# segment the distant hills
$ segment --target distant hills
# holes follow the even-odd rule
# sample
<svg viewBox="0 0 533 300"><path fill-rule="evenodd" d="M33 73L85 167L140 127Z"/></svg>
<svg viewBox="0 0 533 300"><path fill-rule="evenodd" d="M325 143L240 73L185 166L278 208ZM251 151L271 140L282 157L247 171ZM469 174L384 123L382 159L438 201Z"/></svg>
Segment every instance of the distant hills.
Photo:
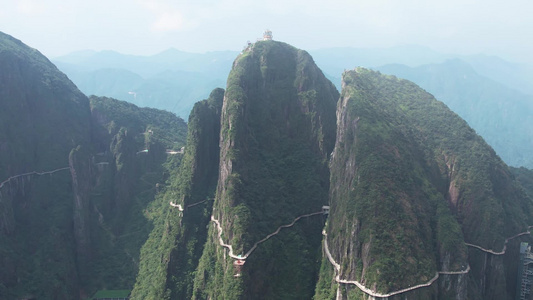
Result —
<svg viewBox="0 0 533 300"><path fill-rule="evenodd" d="M173 113L100 96L87 97L42 54L0 31L0 246L0 299L88 299L99 290L132 290L129 299L371 299L467 299L508 300L516 298L519 242L533 242L529 229L533 225L532 172L525 168L510 168L467 122L413 82L364 67L342 72L341 94L307 52L281 42L264 40L251 44L232 62L225 90L216 87L207 99L194 104L187 123ZM530 96L487 76L466 61L456 59L416 66L394 64L381 67L385 71L410 76L449 98L449 106L456 105L485 128L506 129L497 138L528 130ZM73 72L92 73L94 88L121 90L137 79L138 88L127 92L138 100L145 84L154 101L202 83L217 72L218 60L172 50L149 58L122 57L114 53L81 52L64 60ZM186 66L190 63L196 70L170 66ZM145 60L153 60L152 70Z"/></svg>
<svg viewBox="0 0 533 300"><path fill-rule="evenodd" d="M439 64L451 59L461 59L470 65L478 74L486 77L512 88L527 94L533 94L533 66L525 64L510 62L498 57L485 55L481 54L464 56L455 54L445 54L437 52L426 47L412 45L387 48L333 48L310 51L317 64L327 74L338 79L335 83L336 85L340 84L340 75L344 70L361 66L374 69L385 65L394 64L399 64L411 67L417 67L430 64Z"/></svg>
<svg viewBox="0 0 533 300"><path fill-rule="evenodd" d="M487 141L508 164L515 166L525 166L533 169L533 158L530 153L529 149L533 149L533 96L525 94L487 77L481 75L470 65L466 62L458 59L453 59L439 64L429 64L413 68L403 65L387 65L376 69L388 74L392 74L413 81L445 103L455 112L464 118L478 133L484 137Z"/></svg>
<svg viewBox="0 0 533 300"><path fill-rule="evenodd" d="M405 46L385 49L332 48L311 52L316 62L340 90L340 75L346 68L363 66L413 81L442 101L463 118L492 146L505 162L513 166L522 166L533 169L533 158L529 152L533 147L533 67L525 64L508 62L496 56L478 55L463 56L439 53L427 48L416 46Z"/></svg>
<svg viewBox="0 0 533 300"><path fill-rule="evenodd" d="M87 95L107 96L127 101L140 106L145 106L172 111L186 120L195 102L208 97L213 88L225 86L225 80L230 70L234 58L239 52L226 51L201 54L183 52L175 49L170 49L152 56L140 56L126 55L111 51L79 51L54 59L53 62L74 81L80 90Z"/></svg>
<svg viewBox="0 0 533 300"><path fill-rule="evenodd" d="M340 90L340 75L346 69L363 66L413 81L437 97L463 118L494 147L499 155L510 165L533 168L533 158L526 151L533 148L533 66L509 62L494 56L479 55L463 56L451 54L443 54L422 46L402 46L398 47L377 49L353 48L331 48L311 51L313 58L324 73ZM174 49L169 49L158 54L150 56L126 55L111 51L81 51L53 59L54 63L87 95L109 96L139 105L168 110L186 119L196 101L207 98L214 88L224 87L235 56L239 53L235 51L210 52L202 54L185 52Z"/></svg>

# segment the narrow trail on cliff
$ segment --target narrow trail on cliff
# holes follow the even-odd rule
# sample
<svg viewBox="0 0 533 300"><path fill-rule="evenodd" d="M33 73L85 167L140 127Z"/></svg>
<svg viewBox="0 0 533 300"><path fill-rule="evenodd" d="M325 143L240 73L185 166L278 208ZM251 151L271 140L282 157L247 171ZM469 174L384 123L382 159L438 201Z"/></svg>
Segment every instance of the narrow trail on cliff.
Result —
<svg viewBox="0 0 533 300"><path fill-rule="evenodd" d="M185 210L180 204L175 204L174 202L170 201L170 206L178 208L179 211L182 212ZM201 201L185 206L187 207L184 208L188 208L193 207L200 204L205 202L210 199L206 199Z"/></svg>
<svg viewBox="0 0 533 300"><path fill-rule="evenodd" d="M264 238L255 243L243 256L238 256L233 253L233 249L231 245L224 243L222 236L222 232L223 230L219 222L212 214L211 219L216 225L218 230L218 236L220 245L225 248L229 249L229 256L235 259L241 260L245 260L249 256L251 255L253 251L257 248L258 245L266 241L275 235L279 234L280 230L284 228L288 228L294 226L296 222L303 218L324 214L324 211L314 212L315 213L306 214L296 217L291 223L284 225L279 226L276 231L268 235Z"/></svg>
<svg viewBox="0 0 533 300"><path fill-rule="evenodd" d="M324 247L327 258L334 267L337 275L336 274L335 280L339 283L356 285L363 292L373 297L385 298L424 287L427 287L434 283L439 277L439 275L458 275L467 274L470 270L470 265L467 265L467 269L460 271L438 271L433 278L426 282L418 285L384 294L377 292L366 287L361 282L340 279L340 265L333 258L329 250L327 240L327 234L324 229L322 233L324 236ZM465 246L473 247L485 252L495 255L503 255L506 251L507 243L511 240L523 235L531 234L529 230L532 226L528 226L528 231L522 232L506 239L504 243L504 247L502 251L498 252L480 247L480 246L464 242Z"/></svg>
<svg viewBox="0 0 533 300"><path fill-rule="evenodd" d="M527 235L531 233L530 232L529 229L533 226L528 226L528 231L522 232L515 235L506 239L504 243L504 246L501 252L496 252L492 250L483 248L477 245L472 244L468 243L465 242L465 245L471 247L476 248L482 251L495 255L503 255L506 253L507 245L508 241L523 235Z"/></svg>
<svg viewBox="0 0 533 300"><path fill-rule="evenodd" d="M25 176L36 175L40 175L38 176L44 175L51 174L64 170L70 169L70 167L62 167L64 168L60 168L50 171L43 171L39 172L35 171L30 172L16 175L12 176L0 183L0 188L1 188L7 183L11 180L14 179Z"/></svg>
<svg viewBox="0 0 533 300"><path fill-rule="evenodd" d="M430 286L438 279L440 275L459 275L466 274L470 271L470 267L468 264L466 269L461 271L440 271L435 273L435 276L425 283L419 284L414 286L399 290L384 294L375 291L368 288L361 283L357 281L353 280L353 281L348 280L340 279L340 270L341 266L334 260L329 250L327 239L327 233L323 229L322 233L324 236L324 248L328 259L335 269L336 275L335 280L339 283L356 285L360 290L369 295L373 297L384 298L390 297L396 295L417 289Z"/></svg>

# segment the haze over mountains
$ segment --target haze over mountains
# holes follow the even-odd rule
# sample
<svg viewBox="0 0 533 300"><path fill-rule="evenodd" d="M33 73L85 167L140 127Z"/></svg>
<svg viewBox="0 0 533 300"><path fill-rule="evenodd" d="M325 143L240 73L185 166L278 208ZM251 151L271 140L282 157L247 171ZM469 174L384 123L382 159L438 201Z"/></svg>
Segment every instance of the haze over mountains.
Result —
<svg viewBox="0 0 533 300"><path fill-rule="evenodd" d="M194 103L200 99L206 98L212 89L218 87L223 87L233 59L237 53L229 51L201 54L187 53L174 49L170 49L161 53L149 57L126 55L111 51L96 52L92 51L82 51L54 59L54 63L73 80L81 91L88 95L108 96L133 103L140 106L145 106L168 110L186 119Z"/></svg>
<svg viewBox="0 0 533 300"><path fill-rule="evenodd" d="M533 242L529 229L533 225L532 172L524 168L510 169L469 123L429 93L411 81L361 67L341 72L339 91L309 53L285 43L267 39L250 44L233 58L222 88L213 88L202 102L196 99L187 123L172 113L101 96L87 97L43 55L7 34L0 34L0 148L0 299L86 299L99 290L131 290L131 299L356 299L465 299L512 300L518 294L517 255L521 241ZM131 95L170 95L184 86L192 86L201 77L224 70L223 53L192 55L172 50L154 58L124 57L115 53L79 53L63 63L84 76L91 73L94 86L115 87L113 80L119 76L117 94L135 79L140 86ZM422 66L386 65L382 68L410 76L449 98L450 104L471 114L471 124L510 131L505 125L508 115L519 120L514 127L528 120L528 96L480 74L464 61L455 59L432 63L430 52ZM384 62L395 55L386 51L367 61ZM345 49L338 49L336 62L351 58ZM496 128L490 127L482 113L488 114Z"/></svg>
<svg viewBox="0 0 533 300"><path fill-rule="evenodd" d="M470 65L464 61L457 59L452 59L439 64L430 64L412 68L402 65L387 65L377 68L384 73L391 74L413 81L440 99L469 123L496 151L509 165L533 168L533 161L528 149L533 149L533 96L522 93L490 78L481 75Z"/></svg>
<svg viewBox="0 0 533 300"><path fill-rule="evenodd" d="M462 117L495 148L498 154L511 166L533 168L533 158L527 153L533 146L533 68L527 64L511 63L497 57L482 55L462 56L450 54L443 54L421 46L404 46L400 47L376 49L334 48L311 51L314 59L331 81L340 89L340 75L345 69L357 66L365 66L414 81L445 103ZM139 105L168 110L186 119L195 101L206 98L212 89L225 86L225 81L237 52L211 52L202 54L182 52L173 48L152 56L141 56L125 55L111 51L79 51L53 60L60 69L67 74L86 95L109 96Z"/></svg>

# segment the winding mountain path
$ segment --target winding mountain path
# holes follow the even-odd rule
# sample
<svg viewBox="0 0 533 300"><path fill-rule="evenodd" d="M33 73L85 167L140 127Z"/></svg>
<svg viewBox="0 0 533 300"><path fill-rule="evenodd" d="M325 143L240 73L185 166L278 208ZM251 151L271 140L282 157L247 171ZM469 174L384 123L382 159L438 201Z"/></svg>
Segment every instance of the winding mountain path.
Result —
<svg viewBox="0 0 533 300"><path fill-rule="evenodd" d="M211 217L211 221L212 221L216 224L218 231L219 244L223 247L224 247L230 250L229 251L228 255L232 258L235 259L243 259L240 255L238 256L233 253L233 249L231 245L227 244L225 244L222 238L222 231L223 231L218 220L214 218L213 214Z"/></svg>
<svg viewBox="0 0 533 300"><path fill-rule="evenodd" d="M169 202L170 206L175 207L177 207L179 211L183 212L184 211L183 207L179 204L176 204L171 201Z"/></svg>
<svg viewBox="0 0 533 300"><path fill-rule="evenodd" d="M482 251L495 255L503 255L506 253L507 245L508 241L523 235L527 235L531 233L530 232L529 229L528 231L522 232L515 235L506 239L504 243L504 246L501 252L496 252L492 250L483 248L480 246L468 243L465 242L465 245L471 247L476 248ZM531 228L531 226L528 226L528 229Z"/></svg>
<svg viewBox="0 0 533 300"><path fill-rule="evenodd" d="M242 256L238 256L233 253L233 249L231 245L224 243L222 236L222 230L219 220L215 219L213 215L211 216L211 220L216 224L218 231L219 244L223 247L229 249L229 256L235 259L244 260L256 249L258 245L264 242L279 233L281 229L286 228L292 227L297 221L303 218L310 217L316 215L323 214L323 211L302 215L296 218L289 224L279 226L276 231L268 235L264 238L260 240L253 245L248 252Z"/></svg>
<svg viewBox="0 0 533 300"><path fill-rule="evenodd" d="M0 183L0 188L1 188L8 182L13 179L20 177L34 175L42 175L51 174L64 170L70 169L70 167L63 167L65 168L61 168L50 171L46 171L40 172L34 171L26 173L16 175L12 176Z"/></svg>
<svg viewBox="0 0 533 300"><path fill-rule="evenodd" d="M174 202L170 201L170 206L178 208L179 211L182 212L184 211L184 209L180 204L175 204ZM205 199L205 200L200 201L189 205L184 208L186 208L194 207L194 206L198 205L207 201L209 199Z"/></svg>
<svg viewBox="0 0 533 300"><path fill-rule="evenodd" d="M470 270L470 265L468 264L466 269L461 271L439 271L438 273L442 275L456 275L467 274Z"/></svg>
<svg viewBox="0 0 533 300"><path fill-rule="evenodd" d="M324 248L329 261L334 266L336 271L336 275L335 280L340 283L349 284L353 284L357 286L362 291L369 295L373 297L377 297L384 298L407 292L416 289L429 286L439 278L439 275L456 275L467 274L470 270L470 265L468 265L466 269L461 271L438 271L434 277L427 282L415 286L385 294L380 293L372 290L366 287L358 281L352 281L340 279L340 265L333 258L329 250L327 242L327 234L324 229L322 233L325 237L324 240ZM511 240L520 236L530 234L529 229L533 227L533 226L528 226L528 231L522 232L515 235L506 239L502 251L498 252L488 249L483 248L480 246L464 242L465 246L473 247L482 251L495 255L502 255L506 253L507 243Z"/></svg>
<svg viewBox="0 0 533 300"><path fill-rule="evenodd" d="M410 291L424 287L427 287L433 284L439 277L439 275L456 275L467 274L470 270L469 264L466 269L461 271L442 271L436 272L435 276L427 282L407 288L395 291L385 294L380 293L370 289L366 287L361 283L357 281L352 281L348 280L340 279L340 265L333 258L329 250L327 242L327 234L324 229L321 233L325 236L324 241L324 247L327 257L331 264L335 267L336 274L335 280L339 283L356 285L360 290L369 295L373 297L385 298L389 297Z"/></svg>
<svg viewBox="0 0 533 300"><path fill-rule="evenodd" d="M354 280L350 280L340 279L341 267L333 258L329 249L327 241L327 234L324 229L321 233L325 236L324 241L324 247L327 258L334 267L336 272L335 281L339 283L356 285L359 289L370 296L380 298L385 298L411 291L417 289L430 286L438 279L440 275L463 275L469 273L471 269L469 264L465 270L457 271L439 271L435 273L435 276L428 281L411 287L383 294L368 288L358 281ZM243 255L235 255L233 251L232 245L225 243L222 237L223 230L218 220L212 215L211 220L216 226L218 233L219 244L229 250L228 255L232 258L244 264L245 260L249 257L258 246L260 244L266 241L280 232L284 228L292 227L298 221L303 218L323 214L323 210L315 213L306 214L296 217L291 223L279 226L276 231L273 232L257 242ZM480 246L464 242L466 246L473 247L485 252L495 255L501 255L505 254L508 241L509 241L520 236L530 234L529 229L533 227L533 226L529 226L527 231L519 233L505 240L503 251L498 252L480 247ZM170 202L171 206L176 207L181 211L185 210L181 205ZM191 207L207 201L207 199L190 205L186 207Z"/></svg>

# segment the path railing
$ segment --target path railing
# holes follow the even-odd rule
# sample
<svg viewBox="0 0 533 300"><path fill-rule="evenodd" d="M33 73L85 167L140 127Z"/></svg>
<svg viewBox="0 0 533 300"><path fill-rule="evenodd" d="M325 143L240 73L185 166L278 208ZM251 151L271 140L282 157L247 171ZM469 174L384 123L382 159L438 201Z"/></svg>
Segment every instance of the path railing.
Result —
<svg viewBox="0 0 533 300"><path fill-rule="evenodd" d="M179 211L182 212L184 211L184 208L179 204L175 204L174 202L170 201L170 206L178 208ZM205 199L205 200L200 201L186 206L185 208L188 208L193 207L202 203L206 202L209 199Z"/></svg>
<svg viewBox="0 0 533 300"><path fill-rule="evenodd" d="M284 228L288 228L294 226L296 222L303 218L309 217L321 214L323 214L323 211L313 213L301 215L294 219L291 223L284 225L279 226L276 231L268 235L264 238L260 240L253 245L248 252L241 256L238 256L233 253L233 249L231 245L224 243L222 236L222 228L219 221L215 219L213 215L211 216L211 220L216 224L218 231L219 244L225 248L229 249L229 256L235 259L241 260L245 260L249 256L251 255L253 251L257 248L258 245L264 242L274 236L279 234L280 230Z"/></svg>
<svg viewBox="0 0 533 300"><path fill-rule="evenodd" d="M324 248L329 261L335 268L337 274L335 280L340 283L349 284L353 284L357 286L360 290L373 297L377 297L384 298L407 292L418 288L430 286L433 282L439 278L439 274L444 275L457 275L466 274L470 271L470 267L468 264L466 269L461 271L438 271L434 277L427 282L411 287L405 289L399 290L385 294L380 293L372 290L366 287L361 283L357 281L352 281L340 279L340 264L336 263L331 254L328 247L327 240L327 235L324 229L323 231L324 239ZM527 235L530 234L529 229L533 227L533 226L528 226L528 231L522 232L515 235L506 239L505 240L503 249L499 252L484 248L480 246L469 243L464 243L466 246L475 248L488 253L495 255L502 255L506 253L507 243L511 240L523 235Z"/></svg>
<svg viewBox="0 0 533 300"><path fill-rule="evenodd" d="M61 168L50 171L44 171L40 172L34 171L26 173L16 175L12 176L0 183L0 188L1 188L7 183L11 180L16 178L25 176L34 175L42 175L51 174L64 170L70 169L70 167L63 167L65 168Z"/></svg>
<svg viewBox="0 0 533 300"><path fill-rule="evenodd" d="M466 269L461 271L442 271L436 272L435 276L425 283L419 284L414 286L384 294L373 290L368 288L358 281L354 280L348 280L340 279L340 265L333 258L329 250L327 242L327 233L323 229L322 233L324 236L324 248L328 259L335 269L336 275L335 280L339 283L356 285L360 290L369 295L373 297L384 298L390 297L396 295L417 289L430 286L438 279L440 274L445 275L456 275L467 274L470 270L469 264Z"/></svg>
<svg viewBox="0 0 533 300"><path fill-rule="evenodd" d="M324 236L324 247L326 255L330 263L334 266L336 274L335 281L339 283L356 285L361 291L373 297L385 298L411 291L417 289L430 286L438 279L440 275L461 275L469 273L471 269L469 264L465 270L457 271L439 271L435 273L435 276L428 281L414 286L387 293L380 293L364 286L361 282L354 280L350 280L340 279L341 267L334 259L329 250L327 239L327 234L325 230L321 231ZM233 251L232 245L225 243L222 237L223 230L218 220L212 215L210 220L215 224L218 231L218 239L221 246L229 250L228 255L232 258L237 260L242 264L244 264L245 260L254 252L258 245L266 241L280 232L284 228L288 228L294 226L296 222L303 218L323 214L325 213L321 211L318 212L302 215L294 219L291 223L280 226L273 232L257 242L243 255L235 255ZM529 226L527 231L519 233L506 239L502 251L498 252L488 249L483 248L480 246L464 242L465 246L473 247L485 252L495 255L501 255L505 254L508 241L523 235L530 234L529 229L533 227L533 226ZM181 205L170 202L170 206L177 207L179 211L185 211ZM186 207L191 207L207 201L207 199L190 205Z"/></svg>
<svg viewBox="0 0 533 300"><path fill-rule="evenodd" d="M520 236L530 234L530 233L529 229L528 231L522 232L515 235L506 239L504 243L504 246L501 252L496 252L492 250L483 248L480 246L468 243L465 242L465 245L471 247L476 248L482 251L495 255L503 255L505 254L508 241L509 241ZM528 226L528 229L532 227L530 226Z"/></svg>

